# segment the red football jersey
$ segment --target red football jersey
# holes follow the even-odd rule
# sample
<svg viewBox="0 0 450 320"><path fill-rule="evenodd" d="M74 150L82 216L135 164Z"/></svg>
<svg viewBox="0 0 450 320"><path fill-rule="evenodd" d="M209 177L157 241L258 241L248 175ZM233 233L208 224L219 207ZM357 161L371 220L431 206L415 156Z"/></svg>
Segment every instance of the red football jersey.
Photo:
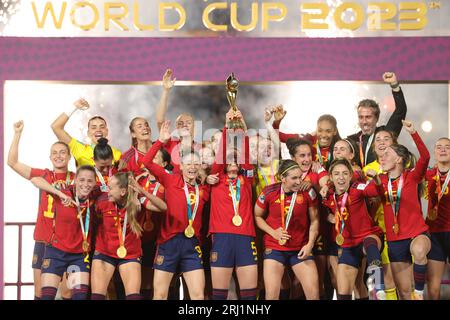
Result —
<svg viewBox="0 0 450 320"><path fill-rule="evenodd" d="M449 186L448 184L444 191L443 189L443 194L438 206L437 213L437 218L433 221L427 218L426 222L429 226L431 232L450 232L450 203ZM440 183L440 188L443 188L447 175L438 174L438 169L439 168L435 167L427 171L426 175L426 179L428 184L428 196L429 198L428 211L433 208L438 204L438 199L440 191L438 188L437 179L439 179Z"/></svg>
<svg viewBox="0 0 450 320"><path fill-rule="evenodd" d="M318 206L317 195L313 189L302 192L298 192L292 213L292 216L287 231L291 236L284 246L279 245L278 241L268 234L264 234L264 247L281 251L290 251L299 250L309 242L309 235L310 221L308 208L312 206ZM266 187L258 198L256 204L267 212L266 223L275 230L282 226L281 209L281 183L277 183ZM285 194L285 210L290 206L292 195Z"/></svg>
<svg viewBox="0 0 450 320"><path fill-rule="evenodd" d="M127 164L126 171L130 171L131 172L136 176L137 176L142 173L143 169L145 168L143 164L142 163L142 159L144 158L145 154L140 151L136 148L132 146L127 151L122 154L121 159L123 161Z"/></svg>
<svg viewBox="0 0 450 320"><path fill-rule="evenodd" d="M428 227L425 222L422 213L421 206L418 195L418 186L425 176L430 156L426 147L419 135L416 132L412 137L419 151L420 156L417 162L416 167L411 170L408 169L403 171L404 182L401 194L401 198L397 217L399 228L399 233L395 234L393 230L394 222L394 215L387 191L389 178L387 174L380 175L382 184L378 189L383 205L386 229L386 236L388 241L395 241L413 238L424 232L428 231ZM392 182L393 196L395 202L397 198L397 191L400 178L397 178Z"/></svg>
<svg viewBox="0 0 450 320"><path fill-rule="evenodd" d="M38 211L34 234L34 240L49 243L53 232L53 222L55 211L55 197L47 192L40 190ZM37 177L43 177L49 184L61 186L63 189L68 187L72 183L75 176L74 172L64 173L56 173L48 169L41 170L43 169L32 168L30 176L30 179Z"/></svg>
<svg viewBox="0 0 450 320"><path fill-rule="evenodd" d="M83 241L83 237L78 210L74 205L67 207L62 204L59 198L55 198L55 215L53 232L50 243L54 247L65 252L72 253L83 253L83 249L82 245ZM94 200L86 201L80 203L81 208L80 211L82 215L84 225L89 206L90 215L89 220L89 229L87 241L90 243L93 223L93 219L95 219L94 208ZM61 190L64 193L74 198L74 190L73 186L69 186L69 188Z"/></svg>
<svg viewBox="0 0 450 320"><path fill-rule="evenodd" d="M368 235L375 234L381 236L382 231L374 222L370 216L365 201L365 197L376 197L379 193L374 183L368 185L359 183L354 183L349 189L348 196L343 213L344 219L344 227L343 232L344 242L341 247L353 247L359 245ZM337 210L341 208L344 194L337 196L336 194L337 205L335 202L333 195L335 193L330 193L329 196L322 201L331 211L334 215ZM336 231L333 224L333 231L332 241L335 241ZM339 233L341 230L342 222L341 220L338 224Z"/></svg>
<svg viewBox="0 0 450 320"><path fill-rule="evenodd" d="M120 247L118 225L120 222L120 231L122 232L126 212L126 208L119 209L114 202L109 201L106 192L97 199L97 202L95 208L96 215L99 220L97 230L95 250L105 255L118 259L117 250ZM142 256L141 239L134 233L132 231L128 222L127 224L124 245L127 251L127 253L124 259L134 259ZM139 220L139 212L137 219Z"/></svg>
<svg viewBox="0 0 450 320"><path fill-rule="evenodd" d="M241 150L245 151L245 160L241 167L241 172L236 179L230 180L225 172L225 160L227 146L226 139L227 130L225 128L222 133L221 147L217 155L216 160L212 167L211 174L219 173L219 182L211 187L211 203L210 214L209 233L227 233L251 236L256 237L255 230L252 202L253 167L249 162L249 139L246 135L244 141L244 146ZM240 198L238 211L243 223L239 226L235 226L232 222L235 212L230 187L230 182L235 195L237 191L238 178L239 179L240 189Z"/></svg>
<svg viewBox="0 0 450 320"><path fill-rule="evenodd" d="M153 160L158 150L162 147L162 143L158 140L153 145L149 152L145 156L143 162L146 167L164 187L166 191L166 198L167 210L164 216L159 237L158 238L158 244L164 243L180 233L184 233L184 231L188 225L188 213L187 202L184 190L184 179L180 172L171 174L165 171L165 169L153 163ZM210 187L206 185L198 185L199 189L199 201L196 215L193 224L196 236L200 241L200 232L202 225L202 220L203 206L209 199ZM191 207L193 213L195 204L195 187L187 183Z"/></svg>
<svg viewBox="0 0 450 320"><path fill-rule="evenodd" d="M180 158L181 148L181 140L174 140L170 139L163 147L167 150L171 157L171 163L173 167L173 172L179 172L180 170L181 156ZM201 151L202 145L193 141L192 143L193 149L197 152Z"/></svg>

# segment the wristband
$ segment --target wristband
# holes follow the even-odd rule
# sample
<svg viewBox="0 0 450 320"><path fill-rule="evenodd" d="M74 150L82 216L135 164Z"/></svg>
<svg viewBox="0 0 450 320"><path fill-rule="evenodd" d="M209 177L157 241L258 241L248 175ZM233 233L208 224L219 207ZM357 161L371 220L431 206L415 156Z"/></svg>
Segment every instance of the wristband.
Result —
<svg viewBox="0 0 450 320"><path fill-rule="evenodd" d="M74 105L70 105L65 108L64 113L70 118L74 112L78 110Z"/></svg>

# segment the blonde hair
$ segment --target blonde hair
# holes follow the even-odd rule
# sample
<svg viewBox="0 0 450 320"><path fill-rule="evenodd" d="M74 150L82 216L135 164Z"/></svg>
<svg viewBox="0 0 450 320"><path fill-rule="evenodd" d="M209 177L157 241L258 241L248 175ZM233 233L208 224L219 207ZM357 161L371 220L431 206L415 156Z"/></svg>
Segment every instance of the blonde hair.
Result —
<svg viewBox="0 0 450 320"><path fill-rule="evenodd" d="M139 208L133 200L137 195L136 191L130 187L129 183L129 179L133 177L133 174L130 172L119 172L114 175L120 188L126 188L127 192L126 211L128 222L133 233L140 237L142 234L142 228L137 219L137 215L139 210Z"/></svg>

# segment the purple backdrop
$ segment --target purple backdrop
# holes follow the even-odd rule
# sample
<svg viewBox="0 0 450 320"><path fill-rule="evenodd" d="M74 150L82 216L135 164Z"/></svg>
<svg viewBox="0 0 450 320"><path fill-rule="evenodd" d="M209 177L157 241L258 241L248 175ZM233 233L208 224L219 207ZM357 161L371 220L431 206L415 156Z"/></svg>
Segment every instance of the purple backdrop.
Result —
<svg viewBox="0 0 450 320"><path fill-rule="evenodd" d="M331 80L380 80L380 76L384 71L393 70L403 81L450 81L450 37L341 38L327 39L287 38L235 38L231 37L209 38L9 38L1 37L0 42L0 81L2 85L0 92L0 129L3 133L3 84L5 80L44 80L125 81L159 81L166 68L170 67L174 69L178 80L205 81L223 81L228 74L235 71L241 81ZM0 300L3 297L3 161L4 139L1 139L0 176L0 276L1 281Z"/></svg>

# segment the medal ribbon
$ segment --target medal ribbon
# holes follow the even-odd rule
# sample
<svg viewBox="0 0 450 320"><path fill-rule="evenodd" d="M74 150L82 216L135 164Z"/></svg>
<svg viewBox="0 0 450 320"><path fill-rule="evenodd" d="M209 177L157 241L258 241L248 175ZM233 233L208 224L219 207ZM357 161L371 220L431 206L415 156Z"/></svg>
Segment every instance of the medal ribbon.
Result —
<svg viewBox="0 0 450 320"><path fill-rule="evenodd" d="M343 213L345 209L347 200L348 198L348 192L345 192L342 199L340 207L339 207L337 199L335 194L333 194L334 201L336 205L335 218L335 229L337 233L343 234L343 232L345 225L345 221ZM339 232L339 222L342 221L341 227Z"/></svg>
<svg viewBox="0 0 450 320"><path fill-rule="evenodd" d="M77 205L77 210L79 217L80 224L83 238L84 241L87 241L88 233L89 233L90 219L90 203L88 198L87 202L86 215L85 221L83 226L83 214L82 216L83 211L80 207L80 203L78 197L79 196L75 196L75 200Z"/></svg>
<svg viewBox="0 0 450 320"><path fill-rule="evenodd" d="M120 212L116 203L117 219L117 226L119 241L119 247L124 247L124 244L126 236L126 231L128 216L127 212L125 210L125 214L123 228L121 224Z"/></svg>
<svg viewBox="0 0 450 320"><path fill-rule="evenodd" d="M450 181L450 176L449 172L446 173L446 177L444 183L441 188L440 175L438 168L437 170L437 174L436 178L437 182L438 200L437 207L439 206L439 203L444 195L446 189Z"/></svg>
<svg viewBox="0 0 450 320"><path fill-rule="evenodd" d="M184 182L184 190L186 198L187 207L188 211L188 217L189 225L193 226L192 225L196 215L199 203L199 188L197 183L195 183L195 201L194 210L192 211L190 200L190 197L187 184L188 183Z"/></svg>
<svg viewBox="0 0 450 320"><path fill-rule="evenodd" d="M319 161L319 163L323 166L324 166L324 162L322 158L321 149L319 145L319 142L317 142L316 145L316 149L317 157ZM331 158L331 153L328 149L327 159L327 163L329 163Z"/></svg>
<svg viewBox="0 0 450 320"><path fill-rule="evenodd" d="M236 191L234 190L232 181L229 182L229 188L233 204L234 214L236 216L240 215L239 214L239 210L240 196L241 195L240 190L241 182L239 177L237 177L236 180Z"/></svg>
<svg viewBox="0 0 450 320"><path fill-rule="evenodd" d="M108 188L106 184L102 174L100 172L96 167L94 167L96 174L101 184L102 188L106 190ZM112 169L110 166L108 175L109 179L112 175Z"/></svg>
<svg viewBox="0 0 450 320"><path fill-rule="evenodd" d="M70 176L70 171L67 171L66 176L65 187L67 188L71 183L72 182ZM53 172L53 180L52 187L53 185L56 189L60 190L59 186L55 184L58 180L57 178L56 180L56 175L54 171Z"/></svg>
<svg viewBox="0 0 450 320"><path fill-rule="evenodd" d="M388 190L389 202L390 200L392 210L394 214L394 225L397 225L397 216L399 212L400 201L401 199L401 194L404 182L403 172L402 174L398 185L397 192L395 201L395 205L394 202L394 198L393 194L392 183L390 177L388 180Z"/></svg>
<svg viewBox="0 0 450 320"><path fill-rule="evenodd" d="M290 205L288 211L288 212L285 216L285 193L281 185L280 198L280 207L281 213L282 229L286 231L287 231L291 218L295 204L296 199L297 195L297 192L294 192L291 199ZM285 220L286 217L286 222Z"/></svg>

